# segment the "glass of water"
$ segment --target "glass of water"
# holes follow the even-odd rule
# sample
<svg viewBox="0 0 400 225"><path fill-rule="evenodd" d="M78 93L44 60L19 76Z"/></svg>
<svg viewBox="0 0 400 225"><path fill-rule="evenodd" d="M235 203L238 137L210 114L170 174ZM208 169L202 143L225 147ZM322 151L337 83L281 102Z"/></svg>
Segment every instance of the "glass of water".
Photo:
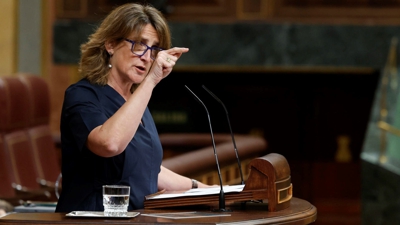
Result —
<svg viewBox="0 0 400 225"><path fill-rule="evenodd" d="M103 198L104 212L104 216L119 217L126 216L127 214L129 202L130 188L130 186L116 185L103 185Z"/></svg>

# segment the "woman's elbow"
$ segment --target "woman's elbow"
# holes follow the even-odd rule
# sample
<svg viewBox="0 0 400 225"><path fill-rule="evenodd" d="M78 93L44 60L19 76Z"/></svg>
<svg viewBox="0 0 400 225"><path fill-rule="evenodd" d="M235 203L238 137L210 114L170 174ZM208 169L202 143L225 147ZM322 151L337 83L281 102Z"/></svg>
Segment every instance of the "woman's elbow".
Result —
<svg viewBox="0 0 400 225"><path fill-rule="evenodd" d="M122 149L118 144L111 142L107 142L109 143L103 143L100 145L92 145L88 144L88 148L94 153L102 157L112 157L120 154L124 149Z"/></svg>
<svg viewBox="0 0 400 225"><path fill-rule="evenodd" d="M112 157L117 155L124 151L126 147L121 145L121 141L118 136L114 135L110 135L103 132L101 132L101 126L99 126L92 130L89 135L87 141L87 146L91 151L97 155L104 157Z"/></svg>

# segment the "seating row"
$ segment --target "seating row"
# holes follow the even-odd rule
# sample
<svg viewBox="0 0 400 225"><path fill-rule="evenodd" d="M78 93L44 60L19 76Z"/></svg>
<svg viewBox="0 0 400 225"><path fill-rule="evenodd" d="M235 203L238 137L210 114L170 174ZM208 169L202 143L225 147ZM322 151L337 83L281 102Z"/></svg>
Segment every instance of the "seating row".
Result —
<svg viewBox="0 0 400 225"><path fill-rule="evenodd" d="M28 200L55 201L57 198L55 194L55 183L59 175L61 169L56 147L50 127L50 100L49 87L45 79L39 76L32 74L17 74L13 76L6 76L0 77L0 181L0 199L3 199L15 205Z"/></svg>

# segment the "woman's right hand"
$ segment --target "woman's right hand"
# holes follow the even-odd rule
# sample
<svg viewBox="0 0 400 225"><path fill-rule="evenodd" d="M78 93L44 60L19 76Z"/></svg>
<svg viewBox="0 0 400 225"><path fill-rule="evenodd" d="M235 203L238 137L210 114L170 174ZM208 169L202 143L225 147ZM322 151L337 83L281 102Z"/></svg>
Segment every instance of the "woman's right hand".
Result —
<svg viewBox="0 0 400 225"><path fill-rule="evenodd" d="M151 70L149 72L148 76L150 76L155 83L156 84L160 83L159 82L170 74L174 66L183 53L189 52L188 48L175 47L170 49L161 51L158 53L157 57L153 63Z"/></svg>

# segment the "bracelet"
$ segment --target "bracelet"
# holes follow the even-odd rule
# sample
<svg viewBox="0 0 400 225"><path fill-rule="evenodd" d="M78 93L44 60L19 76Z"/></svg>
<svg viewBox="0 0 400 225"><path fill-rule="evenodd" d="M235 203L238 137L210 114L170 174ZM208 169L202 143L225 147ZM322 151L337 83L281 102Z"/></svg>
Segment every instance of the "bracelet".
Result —
<svg viewBox="0 0 400 225"><path fill-rule="evenodd" d="M192 189L198 188L198 184L197 180L193 179L191 179L192 183Z"/></svg>

